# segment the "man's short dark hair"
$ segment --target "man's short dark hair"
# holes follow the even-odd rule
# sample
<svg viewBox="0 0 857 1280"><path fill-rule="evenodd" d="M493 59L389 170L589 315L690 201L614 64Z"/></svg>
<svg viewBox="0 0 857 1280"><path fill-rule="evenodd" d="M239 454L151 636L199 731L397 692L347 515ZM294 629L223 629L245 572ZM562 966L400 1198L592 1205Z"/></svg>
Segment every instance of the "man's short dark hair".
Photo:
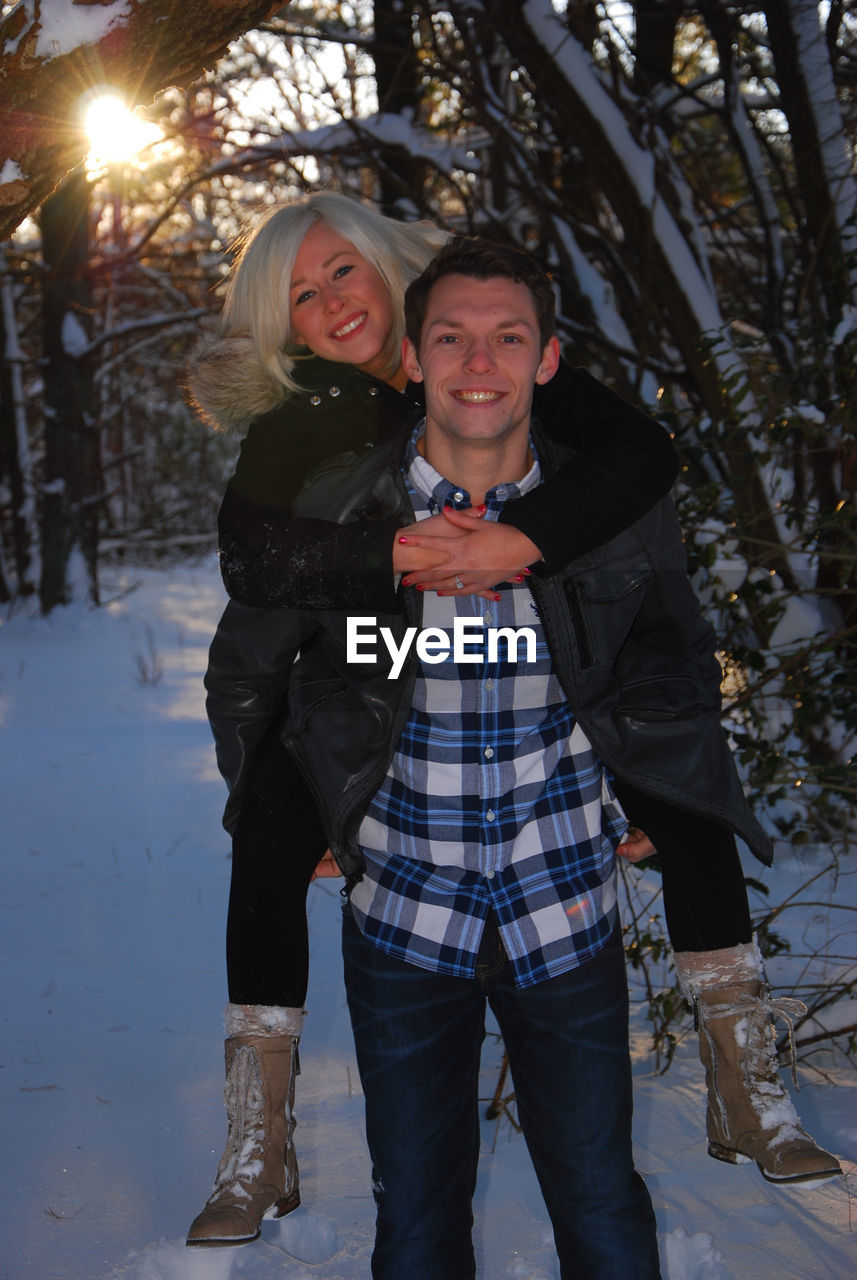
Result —
<svg viewBox="0 0 857 1280"><path fill-rule="evenodd" d="M531 255L514 246L480 237L455 236L449 239L421 274L408 286L404 301L406 334L418 352L430 294L435 284L445 276L458 275L483 280L499 277L510 279L527 287L533 299L538 321L541 346L545 347L555 331L555 297L551 281L543 269Z"/></svg>

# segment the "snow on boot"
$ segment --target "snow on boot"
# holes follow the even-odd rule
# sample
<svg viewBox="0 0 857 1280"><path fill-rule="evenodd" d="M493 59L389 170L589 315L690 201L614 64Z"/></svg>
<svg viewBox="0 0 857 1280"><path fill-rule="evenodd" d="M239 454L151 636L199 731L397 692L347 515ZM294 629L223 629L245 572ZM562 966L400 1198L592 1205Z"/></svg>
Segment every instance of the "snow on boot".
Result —
<svg viewBox="0 0 857 1280"><path fill-rule="evenodd" d="M304 1011L263 1006L227 1006L227 1031L232 1032L225 1041L226 1082L224 1097L228 1120L227 1142L208 1201L189 1229L186 1243L191 1246L217 1246L245 1244L259 1237L264 1216L282 1217L300 1204L297 1161L293 1142L295 1077L299 1070L297 1049Z"/></svg>
<svg viewBox="0 0 857 1280"><path fill-rule="evenodd" d="M765 981L761 954L754 943L704 953L680 952L673 956L683 989L694 1005L698 1022L700 1058L705 1068L708 1099L706 1123L709 1155L732 1164L753 1159L767 1181L789 1183L813 1181L842 1174L841 1165L805 1132L779 1074L773 1018L780 1017L791 1027L791 1019L807 1011L798 1000L772 1000Z"/></svg>

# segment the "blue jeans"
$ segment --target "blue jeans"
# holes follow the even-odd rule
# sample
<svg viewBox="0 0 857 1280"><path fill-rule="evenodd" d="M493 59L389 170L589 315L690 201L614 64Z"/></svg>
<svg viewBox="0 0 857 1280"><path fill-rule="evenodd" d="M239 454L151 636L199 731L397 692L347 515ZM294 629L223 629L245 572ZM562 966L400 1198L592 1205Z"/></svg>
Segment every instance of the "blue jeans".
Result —
<svg viewBox="0 0 857 1280"><path fill-rule="evenodd" d="M487 999L496 1017L510 1058L519 1117L553 1227L562 1280L660 1280L655 1221L648 1190L633 1165L631 1142L632 1086L628 1040L628 1004L623 952L618 931L596 958L565 974L523 990L516 988L495 925L487 925L474 980L433 973L388 956L363 937L346 906L343 921L345 982L366 1108L366 1123L377 1209L376 1239L372 1262L373 1280L473 1280L472 1209L480 1141L477 1085Z"/></svg>

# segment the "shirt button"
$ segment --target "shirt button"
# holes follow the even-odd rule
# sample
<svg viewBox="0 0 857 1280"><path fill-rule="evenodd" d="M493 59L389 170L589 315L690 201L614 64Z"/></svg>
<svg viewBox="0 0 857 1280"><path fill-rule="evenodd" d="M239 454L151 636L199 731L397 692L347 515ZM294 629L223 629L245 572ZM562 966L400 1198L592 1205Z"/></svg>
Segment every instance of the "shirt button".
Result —
<svg viewBox="0 0 857 1280"><path fill-rule="evenodd" d="M486 759L491 759L494 755L494 751L492 747L487 747L484 751L484 755Z"/></svg>
<svg viewBox="0 0 857 1280"><path fill-rule="evenodd" d="M486 613L483 618L484 623L486 626L490 626L492 621L491 615Z"/></svg>
<svg viewBox="0 0 857 1280"><path fill-rule="evenodd" d="M494 820L496 815L492 809L488 809L485 815L486 821L490 822Z"/></svg>
<svg viewBox="0 0 857 1280"><path fill-rule="evenodd" d="M464 494L461 490L457 490L452 494L454 501L458 502L462 502L464 499Z"/></svg>
<svg viewBox="0 0 857 1280"><path fill-rule="evenodd" d="M369 395L373 397L377 396L379 393L379 388L370 385L369 390Z"/></svg>
<svg viewBox="0 0 857 1280"><path fill-rule="evenodd" d="M339 386L331 386L329 389L330 396L334 398L338 397L341 393Z"/></svg>
<svg viewBox="0 0 857 1280"><path fill-rule="evenodd" d="M494 681L491 677L485 680L485 689L489 691L493 691L494 687Z"/></svg>
<svg viewBox="0 0 857 1280"><path fill-rule="evenodd" d="M315 394L310 397L310 404L314 406L318 406L322 403L322 399L320 395Z"/></svg>
<svg viewBox="0 0 857 1280"><path fill-rule="evenodd" d="M485 878L492 881L495 876L495 870L490 870L486 873Z"/></svg>

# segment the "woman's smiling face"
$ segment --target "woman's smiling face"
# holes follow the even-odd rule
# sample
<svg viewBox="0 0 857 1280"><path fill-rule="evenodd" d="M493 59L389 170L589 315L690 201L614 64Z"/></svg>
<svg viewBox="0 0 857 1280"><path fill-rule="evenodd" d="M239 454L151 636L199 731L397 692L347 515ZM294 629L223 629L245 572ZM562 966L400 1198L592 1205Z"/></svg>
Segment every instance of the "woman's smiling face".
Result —
<svg viewBox="0 0 857 1280"><path fill-rule="evenodd" d="M317 221L306 233L295 260L290 293L290 318L297 342L324 359L350 364L377 377L391 377L389 342L393 320L392 302L387 288L378 272L349 241L324 222Z"/></svg>

